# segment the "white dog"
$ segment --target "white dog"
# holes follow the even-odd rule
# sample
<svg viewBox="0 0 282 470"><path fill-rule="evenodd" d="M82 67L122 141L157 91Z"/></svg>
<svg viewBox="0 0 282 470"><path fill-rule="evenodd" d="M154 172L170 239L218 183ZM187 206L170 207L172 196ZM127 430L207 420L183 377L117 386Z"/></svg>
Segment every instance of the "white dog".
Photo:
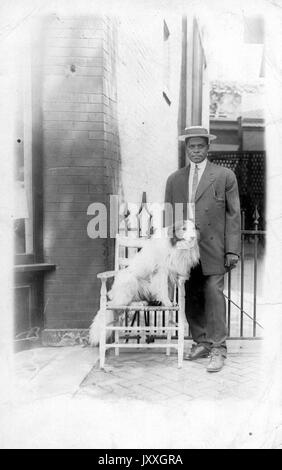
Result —
<svg viewBox="0 0 282 470"><path fill-rule="evenodd" d="M199 250L197 238L197 233L193 221L187 220L184 224L164 229L159 235L155 234L150 238L142 249L133 257L129 260L129 264L126 268L119 271L116 276L111 290L108 294L109 299L108 306L120 307L129 305L133 302L145 302L148 304L153 301L169 306L171 305L170 294L169 296L170 288L175 282L178 276L182 276L189 277L190 269L197 264L199 260ZM104 313L99 309L90 328L90 334L89 339L92 346L98 345L100 336L102 316ZM106 325L114 321L114 314L112 310L107 310Z"/></svg>

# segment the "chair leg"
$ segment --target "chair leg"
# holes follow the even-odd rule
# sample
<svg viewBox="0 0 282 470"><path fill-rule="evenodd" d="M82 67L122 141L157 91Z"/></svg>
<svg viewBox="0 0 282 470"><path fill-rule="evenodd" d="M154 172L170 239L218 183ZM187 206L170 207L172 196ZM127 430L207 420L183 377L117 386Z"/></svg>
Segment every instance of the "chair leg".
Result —
<svg viewBox="0 0 282 470"><path fill-rule="evenodd" d="M168 330L167 335L167 343L170 344L171 344L171 340L172 334L171 330ZM167 325L169 328L172 322L171 321L171 313L172 313L169 309L168 314L168 320ZM166 355L169 356L170 356L170 347L167 347L166 350Z"/></svg>
<svg viewBox="0 0 282 470"><path fill-rule="evenodd" d="M105 356L106 350L105 341L102 341L102 338L100 341L99 354L100 364L100 368L103 369L105 364Z"/></svg>
<svg viewBox="0 0 282 470"><path fill-rule="evenodd" d="M182 368L183 363L184 347L184 334L180 331L178 331L178 351L178 368Z"/></svg>
<svg viewBox="0 0 282 470"><path fill-rule="evenodd" d="M185 295L184 282L183 280L179 282L179 306L180 306L178 318L178 368L181 368L183 363L184 349L184 335L185 313Z"/></svg>
<svg viewBox="0 0 282 470"><path fill-rule="evenodd" d="M178 322L178 368L181 368L183 363L184 349L184 314L182 310L179 311Z"/></svg>
<svg viewBox="0 0 282 470"><path fill-rule="evenodd" d="M106 343L106 310L103 315L103 323L101 329L99 347L99 353L100 367L101 369L104 368L105 363Z"/></svg>

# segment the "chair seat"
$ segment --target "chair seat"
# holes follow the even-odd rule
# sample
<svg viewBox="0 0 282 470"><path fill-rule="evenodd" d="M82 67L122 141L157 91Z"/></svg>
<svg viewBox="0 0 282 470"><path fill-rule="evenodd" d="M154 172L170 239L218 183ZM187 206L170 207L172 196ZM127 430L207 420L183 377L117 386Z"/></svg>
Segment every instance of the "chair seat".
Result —
<svg viewBox="0 0 282 470"><path fill-rule="evenodd" d="M108 299L108 292L107 283L110 278L114 278L118 272L129 264L130 257L135 255L138 251L144 247L148 240L143 238L133 238L116 234L115 259L115 270L97 274L97 276L101 281L100 310L106 318L106 313L110 311L114 313L114 318L108 323L103 323L100 339L100 347L99 351L100 361L100 367L104 368L106 350L114 347L116 356L119 355L120 348L165 348L168 357L170 354L170 348L177 349L177 363L178 367L182 366L184 350L185 299L185 277L181 276L177 279L173 288L173 294L174 304L170 305L148 305L141 302L134 302L130 305L111 305ZM111 342L107 342L108 333L112 331ZM133 340L136 342L129 342Z"/></svg>
<svg viewBox="0 0 282 470"><path fill-rule="evenodd" d="M106 310L115 310L134 311L138 310L147 311L179 311L180 307L178 305L172 306L148 306L140 304L141 305L127 306L108 306L107 305Z"/></svg>

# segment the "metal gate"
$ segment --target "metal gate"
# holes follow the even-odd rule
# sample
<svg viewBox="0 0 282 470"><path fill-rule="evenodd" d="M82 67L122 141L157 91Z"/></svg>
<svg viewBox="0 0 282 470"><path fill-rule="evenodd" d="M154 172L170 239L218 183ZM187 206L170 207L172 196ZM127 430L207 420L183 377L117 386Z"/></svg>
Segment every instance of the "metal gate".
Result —
<svg viewBox="0 0 282 470"><path fill-rule="evenodd" d="M260 214L256 205L252 212L253 223L251 229L246 229L246 216L245 211L242 211L241 234L241 256L237 268L228 272L224 292L227 304L227 326L229 339L262 339L263 326L261 320L261 312L258 308L258 288L261 281L261 266L264 254L266 231L259 230L260 218ZM131 212L126 208L124 220L125 224L123 228L126 234L131 231L135 232L134 236L138 237L142 236L142 228L141 217L146 215L146 235L150 235L153 225L153 220L152 215L148 209L146 201L146 193L143 193L142 201L138 212L136 215L136 223L135 227L129 227L127 222ZM133 321L139 326L140 320L140 316L138 311ZM187 324L186 339L191 339L190 332ZM163 315L163 326L165 326L165 315ZM150 341L154 340L150 337Z"/></svg>
<svg viewBox="0 0 282 470"><path fill-rule="evenodd" d="M240 197L241 208L245 215L245 228L252 231L253 225L253 214L256 207L260 215L258 223L258 229L265 230L265 184L266 162L266 155L264 151L246 151L244 152L210 152L208 158L213 163L227 167L233 170L237 178Z"/></svg>
<svg viewBox="0 0 282 470"><path fill-rule="evenodd" d="M264 151L244 151L240 152L209 152L209 160L219 165L225 166L233 170L237 178L242 212L241 237L241 256L239 265L237 269L228 273L226 298L227 302L227 321L229 337L250 338L259 338L263 327L258 319L260 315L258 297L258 289L262 274L260 268L264 254L266 233L265 212L265 189L266 155ZM234 327L234 316L236 320L237 328ZM234 290L237 290L237 294L234 299Z"/></svg>
<svg viewBox="0 0 282 470"><path fill-rule="evenodd" d="M262 275L262 268L265 246L266 231L258 230L260 215L256 206L253 215L253 229L248 231L245 227L245 213L242 211L241 252L240 261L238 267L234 270L229 271L227 275L227 286L225 295L227 302L227 319L228 337L231 339L235 338L246 339L261 338L263 329L262 320L262 305L259 301L258 292L261 291Z"/></svg>

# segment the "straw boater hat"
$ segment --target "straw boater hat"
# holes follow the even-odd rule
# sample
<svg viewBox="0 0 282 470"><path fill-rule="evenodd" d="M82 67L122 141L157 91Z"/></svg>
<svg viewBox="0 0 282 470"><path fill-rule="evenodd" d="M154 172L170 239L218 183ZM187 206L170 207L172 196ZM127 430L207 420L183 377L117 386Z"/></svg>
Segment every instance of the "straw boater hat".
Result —
<svg viewBox="0 0 282 470"><path fill-rule="evenodd" d="M182 141L184 141L189 138L194 137L203 137L208 138L208 140L209 142L217 138L216 137L216 136L212 134L209 134L208 130L205 128L201 126L192 126L184 129L184 134L179 136L179 140Z"/></svg>

